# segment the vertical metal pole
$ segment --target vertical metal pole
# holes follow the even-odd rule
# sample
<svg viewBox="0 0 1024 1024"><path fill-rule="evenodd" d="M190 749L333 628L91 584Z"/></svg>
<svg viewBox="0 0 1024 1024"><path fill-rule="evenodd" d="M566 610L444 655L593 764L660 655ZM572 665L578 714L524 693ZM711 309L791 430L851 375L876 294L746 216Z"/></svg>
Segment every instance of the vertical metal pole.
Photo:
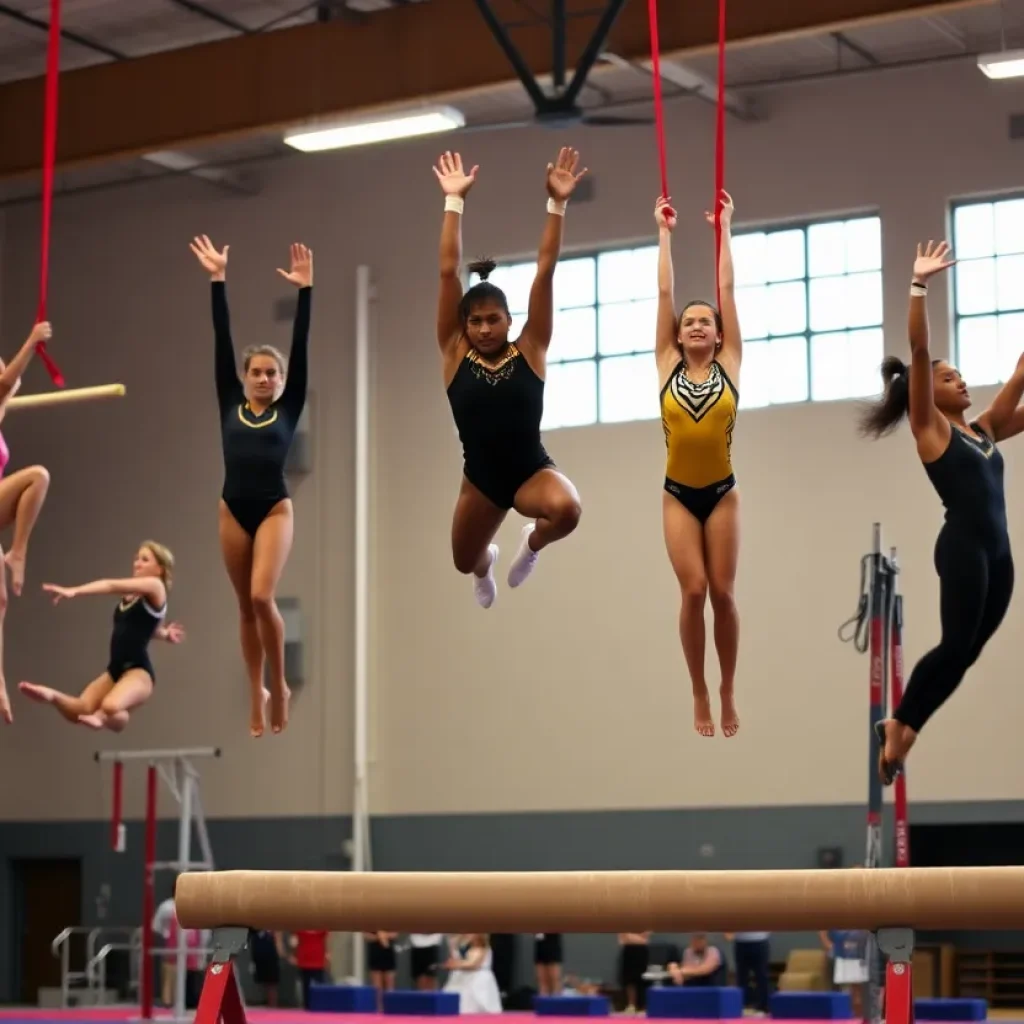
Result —
<svg viewBox="0 0 1024 1024"><path fill-rule="evenodd" d="M111 837L112 848L114 852L121 853L125 851L126 845L126 838L123 817L122 803L123 797L123 761L114 761L112 784L113 782Z"/></svg>
<svg viewBox="0 0 1024 1024"><path fill-rule="evenodd" d="M360 264L356 273L355 374L355 420L354 639L354 770L352 855L351 871L363 871L369 868L368 791L367 780L368 746L369 571L370 519L370 310L372 287L370 266ZM353 947L353 976L362 980L365 970L365 948L360 932L352 935Z"/></svg>
<svg viewBox="0 0 1024 1024"><path fill-rule="evenodd" d="M187 771L184 758L180 757L174 759L174 771L180 798L180 813L179 818L177 870L187 872L190 861L191 845L192 797L191 780ZM175 1019L181 1022L186 1016L186 990L188 949L187 942L187 931L179 924L177 931L177 947L175 955L176 964L174 1010Z"/></svg>
<svg viewBox="0 0 1024 1024"><path fill-rule="evenodd" d="M902 700L904 685L903 638L903 605L898 583L899 568L896 548L892 548L890 553L892 614L891 615L891 709L895 709ZM910 858L906 767L894 782L894 821L895 867L910 867Z"/></svg>
<svg viewBox="0 0 1024 1024"><path fill-rule="evenodd" d="M145 859L143 904L140 1015L143 1020L151 1020L153 1016L153 1006L154 958L152 954L153 934L152 924L155 911L155 874L157 810L157 770L155 764L150 763L147 770L147 789L144 855Z"/></svg>
<svg viewBox="0 0 1024 1024"><path fill-rule="evenodd" d="M552 0L552 71L553 85L557 95L563 90L565 85L566 63L566 5L565 0Z"/></svg>

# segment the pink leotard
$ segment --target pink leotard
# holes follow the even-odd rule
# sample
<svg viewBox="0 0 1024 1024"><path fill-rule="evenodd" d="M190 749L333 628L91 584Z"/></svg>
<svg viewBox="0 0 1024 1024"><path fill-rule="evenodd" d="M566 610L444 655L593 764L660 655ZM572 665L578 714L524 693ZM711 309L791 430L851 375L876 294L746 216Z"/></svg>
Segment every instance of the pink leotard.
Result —
<svg viewBox="0 0 1024 1024"><path fill-rule="evenodd" d="M3 476L6 466L9 462L10 454L7 444L3 437L2 433L0 433L0 477Z"/></svg>

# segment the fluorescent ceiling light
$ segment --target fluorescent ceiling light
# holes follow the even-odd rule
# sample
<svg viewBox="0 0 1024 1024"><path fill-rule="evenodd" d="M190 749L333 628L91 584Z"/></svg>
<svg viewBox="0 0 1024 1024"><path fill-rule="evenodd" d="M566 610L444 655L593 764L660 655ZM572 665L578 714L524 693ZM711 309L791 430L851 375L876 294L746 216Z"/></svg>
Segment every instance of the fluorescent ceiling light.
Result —
<svg viewBox="0 0 1024 1024"><path fill-rule="evenodd" d="M992 79L1008 79L1024 77L1024 50L1016 50L982 55L978 57L978 67L985 75Z"/></svg>
<svg viewBox="0 0 1024 1024"><path fill-rule="evenodd" d="M429 108L370 120L349 121L319 128L308 128L286 134L285 143L303 152L318 152L438 133L463 127L465 120L461 112L453 108L445 106Z"/></svg>

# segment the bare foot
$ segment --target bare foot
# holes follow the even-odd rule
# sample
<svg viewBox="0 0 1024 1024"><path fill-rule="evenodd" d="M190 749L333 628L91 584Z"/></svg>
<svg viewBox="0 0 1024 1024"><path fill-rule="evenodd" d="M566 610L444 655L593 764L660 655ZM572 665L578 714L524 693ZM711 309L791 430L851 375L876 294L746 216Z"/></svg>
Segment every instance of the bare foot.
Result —
<svg viewBox="0 0 1024 1024"><path fill-rule="evenodd" d="M917 737L913 730L894 719L885 719L876 723L875 731L880 743L879 751L878 772L880 779L885 786L891 785L903 770L905 760Z"/></svg>
<svg viewBox="0 0 1024 1024"><path fill-rule="evenodd" d="M7 724L12 724L13 718L9 697L4 683L0 682L0 718Z"/></svg>
<svg viewBox="0 0 1024 1024"><path fill-rule="evenodd" d="M291 692L286 682L280 692L271 692L271 724L273 733L280 733L285 729L288 723L288 711Z"/></svg>
<svg viewBox="0 0 1024 1024"><path fill-rule="evenodd" d="M702 737L713 737L715 733L715 725L711 709L710 698L705 687L703 695L694 694L694 728Z"/></svg>
<svg viewBox="0 0 1024 1024"><path fill-rule="evenodd" d="M740 722L735 706L733 691L720 690L721 710L721 720L724 737L729 738L736 735L739 730Z"/></svg>
<svg viewBox="0 0 1024 1024"><path fill-rule="evenodd" d="M58 695L56 691L49 687L22 681L19 685L19 691L24 695L37 702L50 704L54 703L55 699Z"/></svg>
<svg viewBox="0 0 1024 1024"><path fill-rule="evenodd" d="M7 567L11 574L11 589L15 596L20 596L22 592L24 581L26 556L21 552L12 551L5 553L4 560Z"/></svg>
<svg viewBox="0 0 1024 1024"><path fill-rule="evenodd" d="M99 712L91 714L81 715L78 718L78 723L86 726L95 730L99 730L103 729L106 723L106 716Z"/></svg>
<svg viewBox="0 0 1024 1024"><path fill-rule="evenodd" d="M262 687L258 696L254 694L251 709L250 732L251 738L260 738L265 732L265 709L271 695L268 689Z"/></svg>

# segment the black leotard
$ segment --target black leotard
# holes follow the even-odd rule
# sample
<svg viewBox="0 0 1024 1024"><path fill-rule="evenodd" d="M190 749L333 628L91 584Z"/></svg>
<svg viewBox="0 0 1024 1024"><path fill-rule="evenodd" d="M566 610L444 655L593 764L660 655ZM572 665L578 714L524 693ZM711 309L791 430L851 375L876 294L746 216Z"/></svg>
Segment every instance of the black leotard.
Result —
<svg viewBox="0 0 1024 1024"><path fill-rule="evenodd" d="M473 349L462 361L446 391L464 452L465 477L499 508L510 509L519 488L540 469L554 464L541 443L540 425L543 415L544 385L515 344L510 344L496 368L485 365Z"/></svg>
<svg viewBox="0 0 1024 1024"><path fill-rule="evenodd" d="M154 610L143 597L124 597L116 607L113 618L113 630L110 643L110 655L107 671L115 683L128 669L144 669L155 683L155 672L148 654L148 645L166 612L166 603L161 610Z"/></svg>
<svg viewBox="0 0 1024 1024"><path fill-rule="evenodd" d="M976 422L970 427L981 436L979 441L953 426L949 446L940 457L924 467L946 508L946 521L935 543L934 562L940 581L941 639L939 645L924 655L915 667L894 718L918 732L954 692L1004 618L1014 587L1014 567L1007 528L1003 459L994 442Z"/></svg>
<svg viewBox="0 0 1024 1024"><path fill-rule="evenodd" d="M212 282L212 306L215 337L215 378L221 416L225 474L222 496L230 511L251 536L275 504L288 497L284 468L297 425L305 404L308 380L308 340L311 310L311 287L299 289L287 377L281 397L258 416L248 406L237 372L224 282Z"/></svg>

